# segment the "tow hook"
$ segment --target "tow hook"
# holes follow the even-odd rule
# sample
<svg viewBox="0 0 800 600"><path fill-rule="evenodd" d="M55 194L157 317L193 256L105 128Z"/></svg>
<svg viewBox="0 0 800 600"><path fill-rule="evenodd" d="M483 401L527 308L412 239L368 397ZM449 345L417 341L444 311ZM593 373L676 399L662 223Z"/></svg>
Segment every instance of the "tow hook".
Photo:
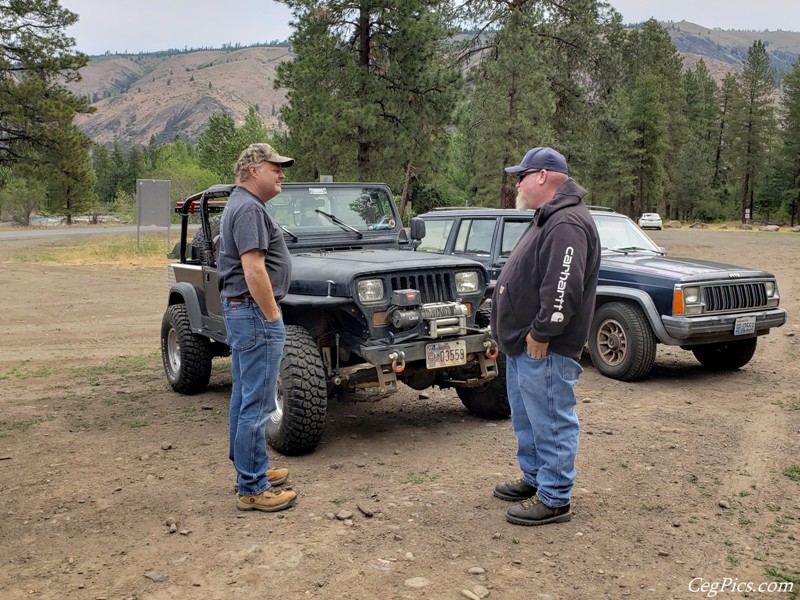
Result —
<svg viewBox="0 0 800 600"><path fill-rule="evenodd" d="M392 368L395 373L402 373L405 368L405 356L403 351L397 351L392 353L388 356L392 361Z"/></svg>
<svg viewBox="0 0 800 600"><path fill-rule="evenodd" d="M492 359L496 359L499 354L499 350L497 344L494 340L490 339L483 342L483 345L486 349L486 354L487 358Z"/></svg>

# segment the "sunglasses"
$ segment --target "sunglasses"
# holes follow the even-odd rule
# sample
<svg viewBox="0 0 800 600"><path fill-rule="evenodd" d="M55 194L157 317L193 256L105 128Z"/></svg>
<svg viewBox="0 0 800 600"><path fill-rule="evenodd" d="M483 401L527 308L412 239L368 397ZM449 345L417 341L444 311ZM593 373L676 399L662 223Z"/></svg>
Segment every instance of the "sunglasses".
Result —
<svg viewBox="0 0 800 600"><path fill-rule="evenodd" d="M524 178L529 175L535 173L542 171L542 169L531 169L533 170L528 170L517 174L516 177L516 182L517 184L521 183Z"/></svg>

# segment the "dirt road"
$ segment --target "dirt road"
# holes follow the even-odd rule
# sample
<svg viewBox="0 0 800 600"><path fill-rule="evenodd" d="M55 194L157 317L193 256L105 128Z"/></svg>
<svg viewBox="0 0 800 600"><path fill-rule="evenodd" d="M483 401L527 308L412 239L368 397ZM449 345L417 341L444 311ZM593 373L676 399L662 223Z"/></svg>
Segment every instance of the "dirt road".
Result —
<svg viewBox="0 0 800 600"><path fill-rule="evenodd" d="M727 578L756 586L791 578L800 593L800 402L796 314L800 314L800 234L684 230L656 232L651 236L675 256L691 255L775 271L790 323L760 341L755 359L739 372L706 373L687 351L661 348L651 378L635 385L603 378L586 362L578 393L582 433L571 523L528 529L504 522L505 503L490 494L497 480L517 477L514 437L508 422L488 422L469 415L451 390L404 391L379 403L366 396L332 404L323 444L310 456L272 458L292 470L289 482L301 495L295 507L278 515L236 512L233 473L227 458L228 362L215 364L210 392L194 397L175 395L167 385L158 355L158 335L167 286L164 267L106 268L23 263L13 260L31 241L0 242L0 598L116 599L249 598L453 599L478 596L496 599L699 598ZM789 599L788 592L762 596Z"/></svg>

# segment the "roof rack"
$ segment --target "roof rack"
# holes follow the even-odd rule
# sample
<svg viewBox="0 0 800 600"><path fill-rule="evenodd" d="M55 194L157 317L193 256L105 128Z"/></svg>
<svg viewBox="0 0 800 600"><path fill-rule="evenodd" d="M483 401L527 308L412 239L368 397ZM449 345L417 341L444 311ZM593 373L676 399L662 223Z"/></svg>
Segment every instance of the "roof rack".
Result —
<svg viewBox="0 0 800 600"><path fill-rule="evenodd" d="M594 205L587 205L587 208L591 210L609 212L616 212L615 210L609 207Z"/></svg>

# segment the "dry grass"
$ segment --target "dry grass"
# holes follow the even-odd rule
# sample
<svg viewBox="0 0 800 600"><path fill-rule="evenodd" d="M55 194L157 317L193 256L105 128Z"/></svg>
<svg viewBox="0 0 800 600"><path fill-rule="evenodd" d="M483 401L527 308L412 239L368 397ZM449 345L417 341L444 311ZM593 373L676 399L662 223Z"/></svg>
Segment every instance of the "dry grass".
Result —
<svg viewBox="0 0 800 600"><path fill-rule="evenodd" d="M60 240L52 244L27 247L14 253L9 257L10 261L49 264L92 265L103 265L121 268L152 267L169 264L170 260L166 255L172 249L173 239L168 249L167 238L162 234L149 234L140 236L138 245L136 235L121 235L95 236L72 240Z"/></svg>

